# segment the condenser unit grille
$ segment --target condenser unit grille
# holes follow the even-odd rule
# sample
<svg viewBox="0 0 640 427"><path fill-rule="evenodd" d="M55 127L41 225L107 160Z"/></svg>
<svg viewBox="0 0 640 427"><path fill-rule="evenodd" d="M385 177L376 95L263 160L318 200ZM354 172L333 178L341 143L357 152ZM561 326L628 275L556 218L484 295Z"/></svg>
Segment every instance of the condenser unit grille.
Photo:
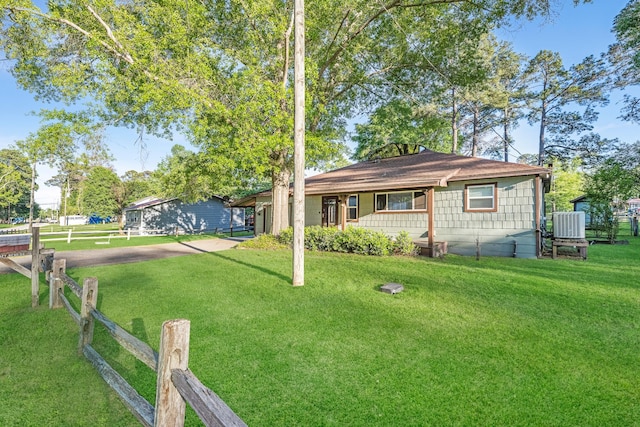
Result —
<svg viewBox="0 0 640 427"><path fill-rule="evenodd" d="M554 238L577 239L585 239L585 213L580 211L578 212L553 212L553 234Z"/></svg>

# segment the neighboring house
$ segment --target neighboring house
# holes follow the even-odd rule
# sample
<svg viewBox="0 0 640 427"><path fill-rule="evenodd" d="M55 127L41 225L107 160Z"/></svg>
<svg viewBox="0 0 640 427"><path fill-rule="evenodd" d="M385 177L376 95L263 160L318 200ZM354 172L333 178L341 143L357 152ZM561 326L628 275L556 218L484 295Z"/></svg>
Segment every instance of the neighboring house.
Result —
<svg viewBox="0 0 640 427"><path fill-rule="evenodd" d="M640 213L640 198L634 198L628 200L627 203L629 211L629 213L636 214Z"/></svg>
<svg viewBox="0 0 640 427"><path fill-rule="evenodd" d="M125 228L138 230L142 233L156 232L175 233L181 234L220 230L228 230L232 228L242 229L245 225L243 208L230 208L226 206L222 198L216 197L203 201L192 203L183 202L177 198L169 199L161 199L153 197L149 197L135 202L124 209L125 219ZM233 210L233 221L230 215Z"/></svg>
<svg viewBox="0 0 640 427"><path fill-rule="evenodd" d="M343 229L348 225L382 231L390 235L406 230L415 241L433 248L440 242L446 242L450 253L474 255L479 245L482 255L536 257L541 253L541 223L543 214L544 194L548 190L551 171L547 168L440 153L426 150L418 154L364 162L307 178L305 182L305 225L337 226ZM238 201L234 206L255 206L255 229L257 234L271 231L271 191L253 195Z"/></svg>

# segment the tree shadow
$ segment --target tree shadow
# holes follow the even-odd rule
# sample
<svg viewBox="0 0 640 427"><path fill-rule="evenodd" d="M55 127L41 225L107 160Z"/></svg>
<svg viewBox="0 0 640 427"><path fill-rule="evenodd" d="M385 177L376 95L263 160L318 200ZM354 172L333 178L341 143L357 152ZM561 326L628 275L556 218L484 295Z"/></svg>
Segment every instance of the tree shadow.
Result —
<svg viewBox="0 0 640 427"><path fill-rule="evenodd" d="M212 256L232 262L261 272L272 276L282 280L286 282L290 282L291 278L282 274L276 272L265 268L248 263L229 257L223 255L218 252L208 252L207 255Z"/></svg>

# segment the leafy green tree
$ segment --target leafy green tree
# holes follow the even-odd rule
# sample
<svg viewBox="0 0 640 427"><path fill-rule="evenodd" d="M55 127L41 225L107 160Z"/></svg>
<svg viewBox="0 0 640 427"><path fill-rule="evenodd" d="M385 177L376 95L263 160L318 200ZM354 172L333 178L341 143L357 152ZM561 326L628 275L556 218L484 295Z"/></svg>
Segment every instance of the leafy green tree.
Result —
<svg viewBox="0 0 640 427"><path fill-rule="evenodd" d="M498 43L492 63L492 72L497 91L494 103L495 108L499 110L499 125L501 132L495 131L502 136L499 139L503 156L505 162L509 162L509 150L513 143L511 130L516 127L520 119L524 116L525 98L525 86L526 78L524 70L525 57L513 51L509 43Z"/></svg>
<svg viewBox="0 0 640 427"><path fill-rule="evenodd" d="M143 198L154 195L154 190L153 173L149 171L141 172L130 170L120 177L119 182L115 184L113 189L114 197L117 207L117 213L120 217L120 228L124 227L125 222L124 209L132 203Z"/></svg>
<svg viewBox="0 0 640 427"><path fill-rule="evenodd" d="M615 82L618 87L623 88L640 85L640 29L637 24L640 19L640 3L636 0L631 0L627 4L616 17L614 20L613 30L618 42L611 46L609 52L609 58L613 66L615 73L616 80ZM631 122L640 123L640 98L628 93L624 93L624 105L622 109L622 118Z"/></svg>
<svg viewBox="0 0 640 427"><path fill-rule="evenodd" d="M371 116L367 124L356 124L353 139L357 144L353 158L359 161L418 153L423 147L436 151L448 151L449 147L445 142L448 129L448 124L445 118L432 111L422 111L401 100L394 100L376 110Z"/></svg>
<svg viewBox="0 0 640 427"><path fill-rule="evenodd" d="M5 217L8 221L11 214L11 206L15 207L25 195L28 195L30 190L31 166L27 157L23 155L20 151L12 148L0 149L0 207L7 211Z"/></svg>
<svg viewBox="0 0 640 427"><path fill-rule="evenodd" d="M38 164L46 164L52 167L58 166L72 157L75 146L75 129L57 121L47 121L48 117L45 115L44 122L38 130L29 134L25 140L17 141L16 145L27 157L31 165L31 172L29 226L30 230L31 228L34 216L34 198L36 189L37 167Z"/></svg>
<svg viewBox="0 0 640 427"><path fill-rule="evenodd" d="M148 171L141 172L130 170L120 177L121 183L122 181L123 194L120 198L124 206L125 206L137 200L153 195L154 191L153 192L152 172Z"/></svg>
<svg viewBox="0 0 640 427"><path fill-rule="evenodd" d="M584 174L580 169L581 164L578 158L565 163L559 162L553 162L553 177L550 192L544 197L553 212L564 212L574 210L570 201L584 194Z"/></svg>
<svg viewBox="0 0 640 427"><path fill-rule="evenodd" d="M543 165L546 157L565 159L578 156L586 161L607 152L615 142L610 140L600 138L597 134L590 133L597 115L593 107L597 105L605 105L608 101L608 69L604 60L589 56L580 63L567 69L563 65L561 57L558 53L542 50L530 61L526 71L530 80L527 97L530 101L530 111L527 117L530 123L539 123L539 139L538 164ZM576 106L584 107L583 111L568 111L567 109Z"/></svg>
<svg viewBox="0 0 640 427"><path fill-rule="evenodd" d="M82 209L82 214L87 215L96 214L102 217L118 215L121 207L118 203L118 192L121 186L121 182L116 173L110 169L102 166L95 166L89 173L86 179L82 184L82 190L80 202Z"/></svg>
<svg viewBox="0 0 640 427"><path fill-rule="evenodd" d="M174 145L171 150L171 154L163 159L154 173L154 178L158 185L158 193L164 197L179 197L190 200L199 197L209 197L220 194L217 192L221 190L223 194L232 190L228 188L224 188L218 181L220 174L215 172L215 165L207 165L205 155L188 150L183 145Z"/></svg>
<svg viewBox="0 0 640 427"><path fill-rule="evenodd" d="M589 201L592 224L597 232L605 234L610 242L614 242L618 232L618 220L614 212L623 208L626 200L633 196L637 196L640 186L640 175L637 170L630 170L614 159L607 159L600 167L587 177L585 195Z"/></svg>

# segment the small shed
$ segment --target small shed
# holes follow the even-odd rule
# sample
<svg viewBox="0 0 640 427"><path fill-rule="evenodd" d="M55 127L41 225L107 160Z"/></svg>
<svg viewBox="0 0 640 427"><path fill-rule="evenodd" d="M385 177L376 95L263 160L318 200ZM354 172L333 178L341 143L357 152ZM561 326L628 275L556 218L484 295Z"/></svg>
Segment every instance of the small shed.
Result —
<svg viewBox="0 0 640 427"><path fill-rule="evenodd" d="M570 201L573 205L573 210L576 212L585 212L585 223L587 227L591 227L590 207L590 203L585 194L578 197Z"/></svg>
<svg viewBox="0 0 640 427"><path fill-rule="evenodd" d="M229 208L221 197L213 197L207 200L190 203L184 202L177 198L169 199L162 199L154 197L148 197L137 201L125 208L125 228L137 230L144 234L151 233L171 233L184 234L208 232L225 231L232 229L243 229L245 225L245 208Z"/></svg>

